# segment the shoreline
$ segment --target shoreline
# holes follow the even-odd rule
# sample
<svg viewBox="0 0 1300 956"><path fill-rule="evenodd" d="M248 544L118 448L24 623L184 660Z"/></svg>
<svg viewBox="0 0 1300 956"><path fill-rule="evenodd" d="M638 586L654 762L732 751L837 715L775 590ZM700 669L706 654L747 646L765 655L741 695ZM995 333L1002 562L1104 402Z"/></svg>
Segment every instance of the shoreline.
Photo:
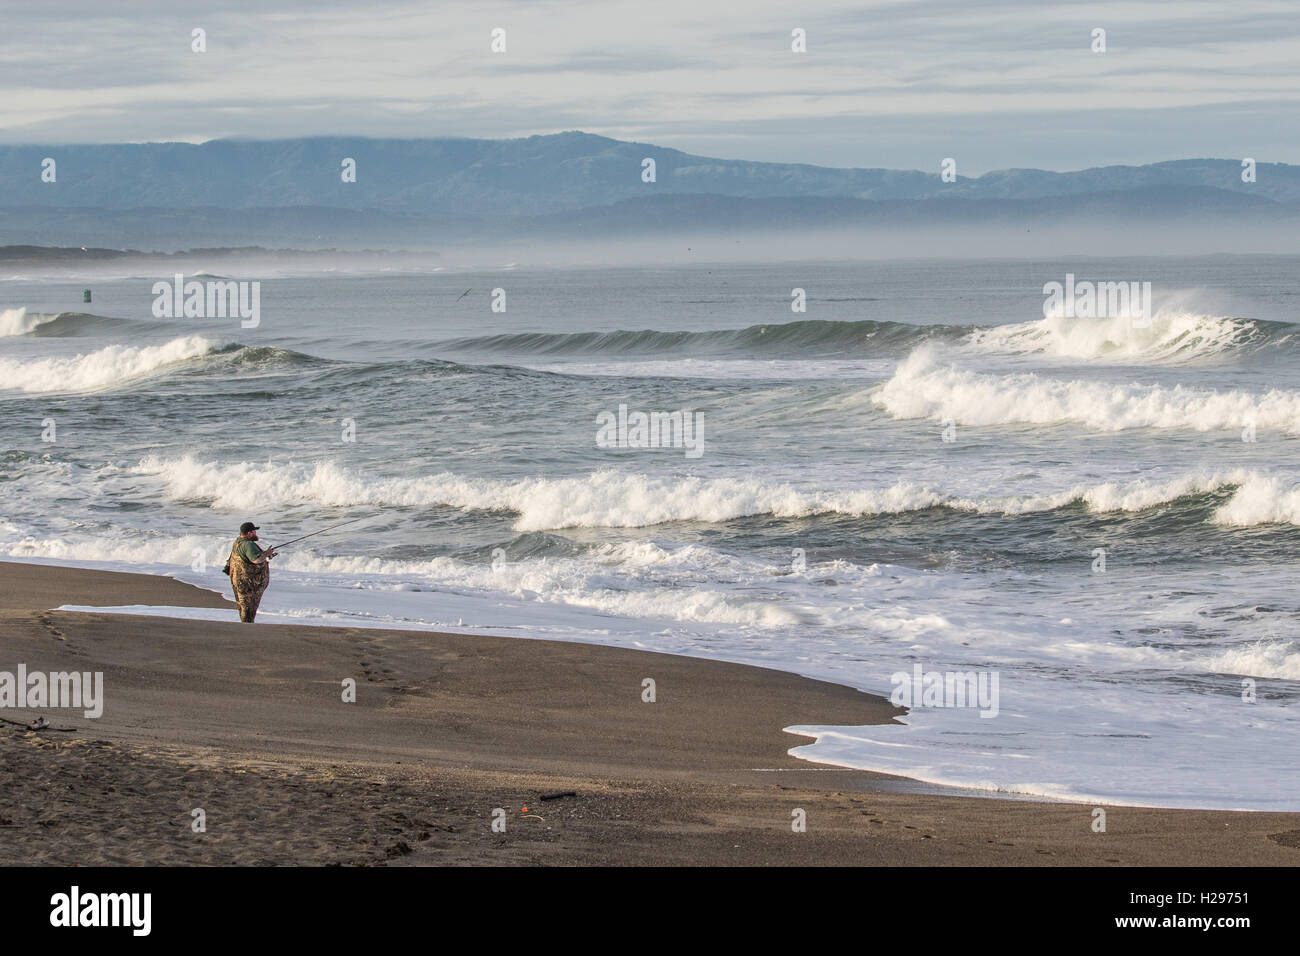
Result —
<svg viewBox="0 0 1300 956"><path fill-rule="evenodd" d="M1187 808L1068 799L1029 791L1000 791L931 781L875 770L844 766L801 756L804 766L771 770L798 771L833 770L871 775L875 787L892 792L1058 804L1118 806L1148 809L1225 809L1221 808ZM213 616L178 617L170 611L201 610L234 614L234 605L218 590L184 582L165 571L132 573L145 580L160 578L207 593L216 599L209 603L177 604L87 605L67 604L51 609L74 613L95 613L217 623L229 620ZM282 621L275 623L295 627L343 627L368 630L446 634L515 640L542 640L626 649L622 645L565 637L542 638L525 635L507 636L471 627L443 631L432 626L397 628L360 621L351 621L345 624ZM752 667L834 685L884 701L884 697L846 684L780 668L746 662L644 650L650 653ZM48 567L118 573L99 566L108 562L88 562L72 563L73 559L39 557L30 559L31 563ZM810 747L819 741L818 735L790 729L789 733L794 739L806 738L805 742L791 744L792 748ZM267 624L270 618L285 616L263 612L262 623ZM1234 808L1231 812L1258 812ZM0 558L0 568L9 563ZM906 716L906 708L901 708L900 716Z"/></svg>
<svg viewBox="0 0 1300 956"><path fill-rule="evenodd" d="M897 713L887 700L839 685L759 667L579 642L318 625L238 624L222 597L167 577L0 561L0 669L103 671L106 702L102 718L84 720L79 711L44 711L54 727L35 733L5 723L4 758L13 783L0 799L0 815L11 829L0 863L522 864L1137 865L1296 865L1300 820L1298 813L1153 809L1107 806L1107 833L1092 832L1093 805L949 791L915 781L807 762L787 752L813 739L783 731L784 726L880 723ZM50 610L61 605L158 604L229 609L230 622ZM341 681L356 680L356 703L341 702ZM190 830L195 808L206 812L207 832ZM642 700L644 678L655 679L656 701ZM493 811L500 809L507 832L492 832ZM796 810L805 811L806 831L791 829Z"/></svg>
<svg viewBox="0 0 1300 956"><path fill-rule="evenodd" d="M1107 797L1070 797L1029 790L1001 790L919 778L888 771L835 764L819 758L801 757L802 767L786 769L809 770L831 769L870 775L876 788L893 792L969 798L1140 809L1239 812L1300 812L1270 808L1182 806L1156 803L1125 802ZM834 679L751 661L652 650L572 636L503 635L495 629L448 625L415 624L404 628L360 619L334 622L298 618L262 610L260 623L296 627L348 628L362 630L443 634L514 640L540 640L630 650L751 667L830 684L885 701L884 696ZM151 565L158 570L131 572L139 583L161 578L202 592L211 600L185 602L188 590L171 593L179 599L173 604L105 604L85 605L69 603L53 609L67 612L108 614L213 623L229 622L236 609L220 590L181 580L165 565ZM104 566L110 562L44 557L33 557L30 563L51 567L121 574ZM795 749L812 748L820 739L819 735L791 728L788 733L806 741L790 745ZM893 710L900 716L907 716L906 707ZM816 725L832 731L843 725ZM207 612L188 616L186 611ZM7 561L0 558L0 569Z"/></svg>

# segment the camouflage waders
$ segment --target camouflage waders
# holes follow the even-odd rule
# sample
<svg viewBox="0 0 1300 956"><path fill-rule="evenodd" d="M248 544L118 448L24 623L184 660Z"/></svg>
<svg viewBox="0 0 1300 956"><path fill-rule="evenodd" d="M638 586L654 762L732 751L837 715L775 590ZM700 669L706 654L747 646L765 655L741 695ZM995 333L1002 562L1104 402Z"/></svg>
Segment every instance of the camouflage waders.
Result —
<svg viewBox="0 0 1300 956"><path fill-rule="evenodd" d="M269 584L269 562L253 564L232 551L229 564L231 582L238 608L241 622L253 623L263 594Z"/></svg>

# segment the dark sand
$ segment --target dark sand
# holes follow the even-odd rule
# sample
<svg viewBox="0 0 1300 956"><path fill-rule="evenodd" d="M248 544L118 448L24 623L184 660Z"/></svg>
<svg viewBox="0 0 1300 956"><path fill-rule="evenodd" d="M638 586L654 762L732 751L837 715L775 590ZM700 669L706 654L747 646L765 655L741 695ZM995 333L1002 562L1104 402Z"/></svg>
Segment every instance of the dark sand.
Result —
<svg viewBox="0 0 1300 956"><path fill-rule="evenodd" d="M39 733L0 723L0 752L6 785L0 795L0 863L121 864L972 864L1294 865L1300 862L1300 815L1108 808L1107 833L1092 833L1092 806L898 792L896 778L818 766L786 754L807 740L781 731L792 724L861 724L891 720L889 702L850 689L766 669L583 644L417 632L238 624L232 605L210 592L157 577L0 562L0 669L103 671L106 702L102 718L86 720L79 711L43 711L53 727ZM230 624L47 610L63 604L229 607ZM644 677L657 683L657 703L641 701ZM357 681L357 702L342 702L342 680ZM506 833L491 831L493 809L505 809ZM790 829L795 808L806 811L807 833ZM190 829L195 807L206 811L206 833ZM6 709L0 717L27 722L35 713ZM576 795L541 801L543 793L572 790Z"/></svg>

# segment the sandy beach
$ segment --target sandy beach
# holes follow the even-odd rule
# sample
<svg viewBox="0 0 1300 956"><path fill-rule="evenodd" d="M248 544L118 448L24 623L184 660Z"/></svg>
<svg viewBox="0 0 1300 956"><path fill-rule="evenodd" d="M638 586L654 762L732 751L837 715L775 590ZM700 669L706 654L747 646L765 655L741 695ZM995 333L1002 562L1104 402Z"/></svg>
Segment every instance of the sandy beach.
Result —
<svg viewBox="0 0 1300 956"><path fill-rule="evenodd" d="M583 644L421 632L236 624L199 621L50 610L62 604L230 607L219 595L164 578L3 562L0 566L0 669L103 671L105 706L97 720L75 710L43 711L52 727L35 733L6 722L1 750L7 784L0 801L4 864L491 864L977 865L981 864L1294 865L1300 860L1300 820L1293 814L1109 808L1106 834L1091 832L1092 807L899 791L894 778L815 765L787 755L802 739L781 730L795 724L860 724L892 720L890 702L846 688L766 669ZM343 702L342 681L357 680L356 702ZM15 708L0 716L25 723L39 715ZM642 680L656 681L656 702L642 701ZM796 809L806 812L806 833L791 829ZM491 829L496 809L504 811L505 833ZM195 809L203 810L206 832L192 830Z"/></svg>

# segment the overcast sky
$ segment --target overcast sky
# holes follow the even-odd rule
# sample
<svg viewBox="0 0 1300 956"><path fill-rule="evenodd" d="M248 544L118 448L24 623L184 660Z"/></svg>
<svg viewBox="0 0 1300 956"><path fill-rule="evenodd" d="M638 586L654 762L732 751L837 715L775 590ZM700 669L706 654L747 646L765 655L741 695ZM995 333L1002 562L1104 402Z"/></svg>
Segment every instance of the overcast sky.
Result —
<svg viewBox="0 0 1300 956"><path fill-rule="evenodd" d="M201 3L175 0L0 0L0 141L7 143L109 142L315 135L512 137L574 129L721 157L844 166L936 169L943 157L954 156L963 176L1013 166L1064 170L1202 156L1300 163L1300 2L1051 3L1040 0L899 0L895 2L648 0L641 2L338 2L334 0L231 0ZM191 30L206 29L207 53L191 52ZM490 31L506 30L506 53L490 52ZM807 32L807 53L791 52L791 30ZM1092 52L1092 30L1106 29L1106 53Z"/></svg>

